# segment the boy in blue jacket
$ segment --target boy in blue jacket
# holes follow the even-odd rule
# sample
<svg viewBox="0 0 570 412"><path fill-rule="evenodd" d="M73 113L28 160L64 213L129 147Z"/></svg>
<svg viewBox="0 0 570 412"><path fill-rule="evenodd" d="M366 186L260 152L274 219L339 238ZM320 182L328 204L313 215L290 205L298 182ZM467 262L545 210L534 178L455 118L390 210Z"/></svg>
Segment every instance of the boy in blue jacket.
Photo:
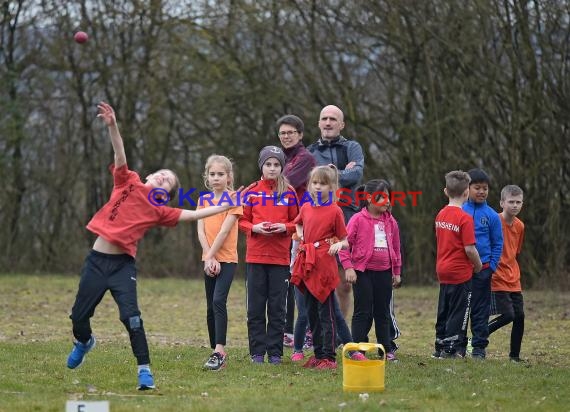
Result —
<svg viewBox="0 0 570 412"><path fill-rule="evenodd" d="M486 201L489 189L489 177L482 169L471 169L468 173L471 178L469 186L469 199L463 206L463 210L473 217L475 230L476 248L480 256L483 265L481 271L473 275L472 280L471 315L470 313L472 340L471 338L472 358L485 360L489 334L488 321L490 314L491 288L491 277L496 270L501 256L503 244L502 224L498 213L488 205Z"/></svg>

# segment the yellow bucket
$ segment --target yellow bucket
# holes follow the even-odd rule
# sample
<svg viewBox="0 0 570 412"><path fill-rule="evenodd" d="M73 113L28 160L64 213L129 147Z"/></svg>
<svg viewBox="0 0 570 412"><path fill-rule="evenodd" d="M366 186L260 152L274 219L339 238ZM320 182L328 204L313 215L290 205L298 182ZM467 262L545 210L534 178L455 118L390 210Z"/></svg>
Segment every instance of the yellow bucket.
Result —
<svg viewBox="0 0 570 412"><path fill-rule="evenodd" d="M385 382L385 362L386 354L383 345L374 343L351 343L344 345L342 354L343 368L343 391L348 392L379 392L384 390ZM372 350L379 350L383 353L380 357L375 352L371 358L373 359L361 360L359 361L350 359L348 351L358 351L367 352Z"/></svg>

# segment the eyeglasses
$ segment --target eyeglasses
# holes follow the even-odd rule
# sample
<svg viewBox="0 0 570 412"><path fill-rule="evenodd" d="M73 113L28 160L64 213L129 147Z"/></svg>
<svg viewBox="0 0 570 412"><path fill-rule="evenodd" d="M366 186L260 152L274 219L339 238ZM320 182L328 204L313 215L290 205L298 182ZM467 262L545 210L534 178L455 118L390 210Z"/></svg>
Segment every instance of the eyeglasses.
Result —
<svg viewBox="0 0 570 412"><path fill-rule="evenodd" d="M284 137L286 136L290 137L300 132L296 131L298 130L293 130L291 131L283 131L278 133L278 134L280 137Z"/></svg>

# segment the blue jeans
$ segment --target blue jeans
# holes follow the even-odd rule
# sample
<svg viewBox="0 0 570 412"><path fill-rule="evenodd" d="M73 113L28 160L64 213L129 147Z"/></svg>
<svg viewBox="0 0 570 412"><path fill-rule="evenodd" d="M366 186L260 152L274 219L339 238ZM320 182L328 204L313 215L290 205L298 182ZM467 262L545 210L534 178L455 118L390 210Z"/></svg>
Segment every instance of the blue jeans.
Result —
<svg viewBox="0 0 570 412"><path fill-rule="evenodd" d="M471 315L470 314L472 339L471 343L473 348L485 349L488 345L489 330L488 323L490 314L491 294L491 277L493 272L491 268L487 268L479 272L474 274L472 278Z"/></svg>
<svg viewBox="0 0 570 412"><path fill-rule="evenodd" d="M352 337L351 332L341 311L336 293L333 293L333 305L335 321L337 329L337 344L344 344L352 342Z"/></svg>
<svg viewBox="0 0 570 412"><path fill-rule="evenodd" d="M297 307L298 314L297 318L295 322L294 331L294 352L301 352L303 349L304 341L308 324L308 320L307 311L306 307L305 300L303 293L295 286L295 300Z"/></svg>

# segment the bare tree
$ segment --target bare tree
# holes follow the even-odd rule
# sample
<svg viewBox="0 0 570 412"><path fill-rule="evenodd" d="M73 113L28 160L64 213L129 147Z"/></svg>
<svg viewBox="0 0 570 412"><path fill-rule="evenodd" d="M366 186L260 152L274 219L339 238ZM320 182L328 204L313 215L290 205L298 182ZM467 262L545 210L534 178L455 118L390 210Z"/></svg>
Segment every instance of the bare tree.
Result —
<svg viewBox="0 0 570 412"><path fill-rule="evenodd" d="M307 144L318 137L317 114L324 104L337 104L345 111L347 135L362 143L366 152L365 179L381 177L391 180L395 190L421 192L414 207L411 196L393 210L403 230L406 274L412 282L426 283L435 280L433 218L446 201L441 190L446 171L482 167L493 177L489 203L498 209L500 187L508 183L520 184L526 192L522 217L528 227L522 266L527 285L566 284L570 225L562 214L570 207L568 161L569 77L569 8L564 2L512 1L471 2L430 0L424 1L299 1L253 0L116 2L108 0L83 0L66 4L53 0L37 2L5 2L0 23L0 106L5 114L0 121L0 171L9 187L0 196L1 241L6 251L0 270L73 271L94 237L83 228L95 211L107 200L112 184L107 168L112 158L106 131L95 119L97 101L107 100L116 108L130 165L144 176L155 169L168 166L178 172L185 188L202 188L203 163L210 153L226 154L236 162L236 182L244 185L260 177L255 158L261 146L277 142L273 124L280 115L294 113L305 119ZM199 273L199 246L193 229L153 230L141 244L141 267L156 276ZM90 40L81 46L72 41L73 32L80 28L90 33Z"/></svg>

